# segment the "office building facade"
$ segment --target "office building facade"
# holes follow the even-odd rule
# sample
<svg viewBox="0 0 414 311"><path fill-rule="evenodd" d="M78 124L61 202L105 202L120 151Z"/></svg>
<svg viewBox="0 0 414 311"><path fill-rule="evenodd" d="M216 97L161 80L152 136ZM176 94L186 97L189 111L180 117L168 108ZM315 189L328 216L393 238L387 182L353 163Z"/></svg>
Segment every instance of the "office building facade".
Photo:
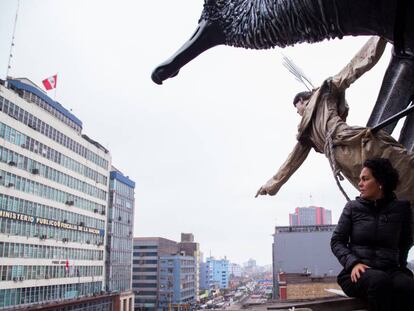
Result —
<svg viewBox="0 0 414 311"><path fill-rule="evenodd" d="M332 215L331 211L322 207L311 206L307 207L298 207L295 209L295 213L289 214L289 222L290 226L294 226L299 225L303 226L316 225L328 225L332 224Z"/></svg>
<svg viewBox="0 0 414 311"><path fill-rule="evenodd" d="M177 242L171 240L158 237L141 237L133 239L133 264L132 287L135 294L135 309L144 311L149 310L159 310L159 292L160 290L159 275L160 270L159 265L159 257L166 256L173 254L177 254L179 249L177 243Z"/></svg>
<svg viewBox="0 0 414 311"><path fill-rule="evenodd" d="M332 276L336 275L343 269L336 258L332 253L330 247L330 241L335 225L321 225L319 226L285 226L275 227L273 246L272 252L273 254L273 278L275 293L276 295L278 290L277 280L279 272L290 273L295 273L310 274L314 276Z"/></svg>
<svg viewBox="0 0 414 311"><path fill-rule="evenodd" d="M123 292L132 290L132 264L133 242L134 204L134 196L135 182L131 180L113 167L110 173L109 190L108 229L106 250L106 290L112 292Z"/></svg>
<svg viewBox="0 0 414 311"><path fill-rule="evenodd" d="M104 290L105 268L106 217L108 197L108 186L111 157L108 151L98 143L82 133L82 122L58 103L50 98L28 79L11 79L0 85L0 309L63 301L69 299L86 297L99 294Z"/></svg>
<svg viewBox="0 0 414 311"><path fill-rule="evenodd" d="M229 286L229 262L226 258L222 259L216 259L213 257L208 257L206 260L206 280L208 289L212 289L216 288L223 289L227 289Z"/></svg>
<svg viewBox="0 0 414 311"><path fill-rule="evenodd" d="M195 259L193 256L184 256L180 254L169 256L164 256L160 257L159 289L159 309L164 310L189 310L192 305L196 302Z"/></svg>
<svg viewBox="0 0 414 311"><path fill-rule="evenodd" d="M199 277L200 275L199 284L199 289L202 291L209 290L209 285L207 277L208 273L208 267L206 263L201 260L199 270Z"/></svg>
<svg viewBox="0 0 414 311"><path fill-rule="evenodd" d="M107 217L107 232L106 255L106 276L105 281L106 283L105 290L112 293L120 293L120 297L119 305L122 310L133 310L134 306L134 295L132 289L132 265L134 218L134 196L135 182L128 177L123 175L119 170L112 166L110 174L109 187L109 203Z"/></svg>
<svg viewBox="0 0 414 311"><path fill-rule="evenodd" d="M195 284L196 300L199 301L199 296L200 286L199 288L200 280L200 267L201 255L199 243L195 242L194 239L194 235L191 233L181 233L181 241L179 244L179 250L180 252L185 254L185 255L194 257L195 263Z"/></svg>

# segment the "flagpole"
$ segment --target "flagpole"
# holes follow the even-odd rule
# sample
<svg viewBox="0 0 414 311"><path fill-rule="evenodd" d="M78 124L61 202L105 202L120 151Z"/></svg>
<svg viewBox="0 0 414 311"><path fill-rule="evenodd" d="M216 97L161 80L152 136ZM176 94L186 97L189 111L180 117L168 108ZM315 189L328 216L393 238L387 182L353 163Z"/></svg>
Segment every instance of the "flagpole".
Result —
<svg viewBox="0 0 414 311"><path fill-rule="evenodd" d="M58 73L56 73L56 78L54 92L54 101L56 101L57 86L57 81Z"/></svg>

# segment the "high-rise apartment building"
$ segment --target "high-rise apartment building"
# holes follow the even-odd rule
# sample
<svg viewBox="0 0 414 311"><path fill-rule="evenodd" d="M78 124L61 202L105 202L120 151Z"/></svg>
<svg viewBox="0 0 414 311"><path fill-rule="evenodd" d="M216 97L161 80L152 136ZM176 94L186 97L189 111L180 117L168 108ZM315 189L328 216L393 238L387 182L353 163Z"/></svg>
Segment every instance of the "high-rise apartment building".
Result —
<svg viewBox="0 0 414 311"><path fill-rule="evenodd" d="M106 291L123 293L121 298L123 303L133 308L134 300L134 296L132 292L132 267L134 208L134 196L135 182L128 177L123 175L119 170L112 166L110 174L109 187L109 206L107 216L107 232L106 257Z"/></svg>
<svg viewBox="0 0 414 311"><path fill-rule="evenodd" d="M295 209L295 213L289 214L289 222L290 226L303 225L327 225L332 224L332 215L331 211L322 207L310 206L308 207L298 207Z"/></svg>
<svg viewBox="0 0 414 311"><path fill-rule="evenodd" d="M195 258L192 256L188 256L180 254L165 256L160 256L160 262L159 285L160 289L159 294L159 309L164 310L189 310L196 300L195 263Z"/></svg>
<svg viewBox="0 0 414 311"><path fill-rule="evenodd" d="M196 278L197 273L196 268L196 257L193 255L188 255L186 251L192 254L198 254L198 243L195 243L192 234L186 234L181 236L184 244L167 239L158 237L144 237L134 238L133 265L133 290L135 294L135 310L181 310L189 307L196 302L197 285Z"/></svg>
<svg viewBox="0 0 414 311"><path fill-rule="evenodd" d="M111 157L108 150L82 133L82 122L57 102L53 100L28 79L11 79L0 84L0 308L20 307L53 302L63 302L68 299L98 295L104 290L105 274L106 212L107 214L109 173L111 162ZM105 303L109 309L112 302L108 301L95 305L100 310L106 310L103 305Z"/></svg>
<svg viewBox="0 0 414 311"><path fill-rule="evenodd" d="M206 260L206 280L207 284L206 289L213 289L218 287L220 289L227 289L229 286L229 262L226 258L222 259L216 259L213 257L208 257Z"/></svg>
<svg viewBox="0 0 414 311"><path fill-rule="evenodd" d="M177 242L171 240L158 237L140 237L133 240L133 281L132 285L135 296L135 309L142 310L158 310L159 306L159 294L160 288L159 275L160 271L159 262L160 257L178 253L178 247Z"/></svg>
<svg viewBox="0 0 414 311"><path fill-rule="evenodd" d="M200 286L199 288L200 280L200 256L201 258L199 243L195 242L194 239L194 235L191 233L181 233L181 241L179 244L179 248L180 252L184 252L186 256L193 256L195 261L195 284L196 300L199 301L199 294Z"/></svg>

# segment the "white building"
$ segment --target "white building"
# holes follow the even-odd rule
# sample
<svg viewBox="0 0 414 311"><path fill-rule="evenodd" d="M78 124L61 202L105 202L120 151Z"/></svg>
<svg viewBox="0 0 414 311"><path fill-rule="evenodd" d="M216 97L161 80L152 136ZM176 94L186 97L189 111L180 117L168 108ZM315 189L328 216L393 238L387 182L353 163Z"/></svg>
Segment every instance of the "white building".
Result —
<svg viewBox="0 0 414 311"><path fill-rule="evenodd" d="M104 258L109 171L111 164L111 157L108 151L98 143L82 134L82 122L58 103L50 98L28 79L7 80L7 86L0 84L0 309L4 308L36 304L88 296L99 293L104 289L104 281L105 269Z"/></svg>
<svg viewBox="0 0 414 311"><path fill-rule="evenodd" d="M230 266L230 277L241 277L243 273L243 269L242 268L239 264L233 263L231 263Z"/></svg>

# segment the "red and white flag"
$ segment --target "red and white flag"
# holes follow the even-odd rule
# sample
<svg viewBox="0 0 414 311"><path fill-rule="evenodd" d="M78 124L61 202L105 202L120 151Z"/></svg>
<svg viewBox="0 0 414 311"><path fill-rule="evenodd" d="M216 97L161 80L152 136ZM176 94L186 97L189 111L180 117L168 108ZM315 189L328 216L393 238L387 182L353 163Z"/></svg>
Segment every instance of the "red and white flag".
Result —
<svg viewBox="0 0 414 311"><path fill-rule="evenodd" d="M43 80L42 82L46 90L50 90L56 88L57 84L57 74L55 75L50 77Z"/></svg>
<svg viewBox="0 0 414 311"><path fill-rule="evenodd" d="M67 274L69 271L69 263L68 259L66 259L65 267L66 269Z"/></svg>

